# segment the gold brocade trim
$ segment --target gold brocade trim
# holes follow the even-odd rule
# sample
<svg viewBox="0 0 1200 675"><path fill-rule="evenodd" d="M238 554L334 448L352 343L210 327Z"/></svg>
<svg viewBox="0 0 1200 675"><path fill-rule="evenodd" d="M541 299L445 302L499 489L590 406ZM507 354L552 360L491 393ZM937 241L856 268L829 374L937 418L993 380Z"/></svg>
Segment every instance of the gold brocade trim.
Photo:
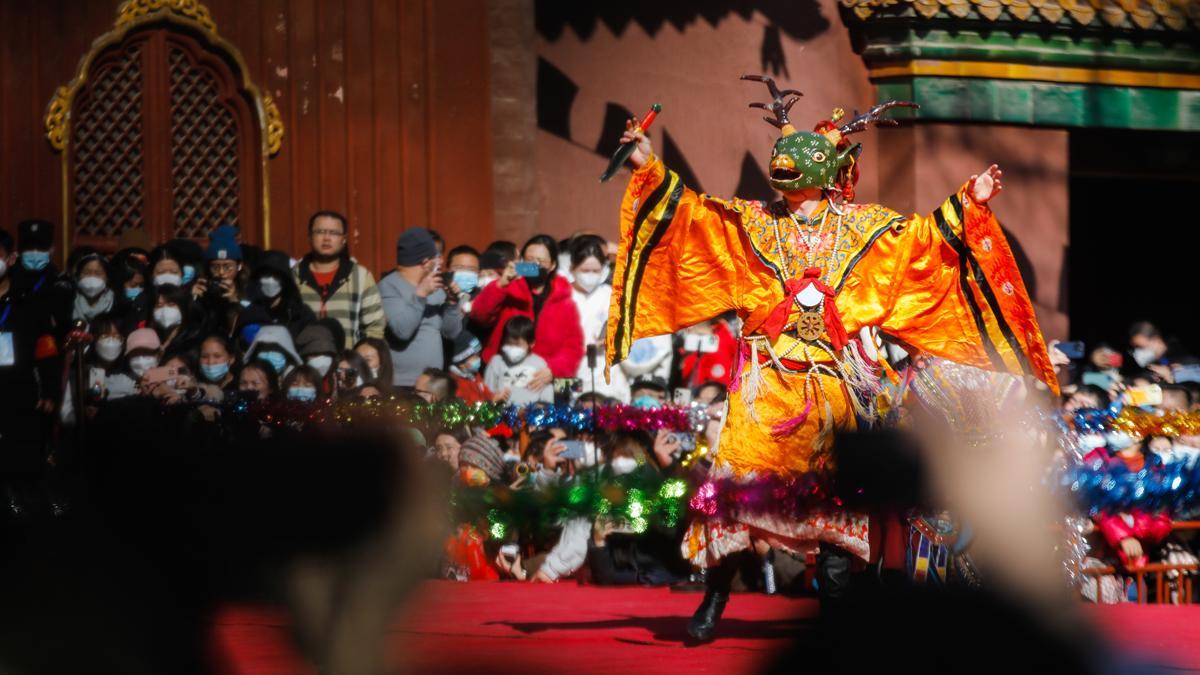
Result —
<svg viewBox="0 0 1200 675"><path fill-rule="evenodd" d="M988 20L1042 21L1054 24L1065 18L1077 25L1085 26L1089 25L1146 29L1158 28L1182 31L1191 27L1200 29L1200 3L1195 0L840 0L841 5L850 10L861 20L866 20L880 10L909 6L920 16L927 19L942 15L962 19L974 12Z"/></svg>
<svg viewBox="0 0 1200 675"><path fill-rule="evenodd" d="M1200 75L1156 72L1031 65L1027 64L964 61L913 60L903 64L883 66L870 69L869 76L873 79L912 76L970 77L980 78L1041 81L1074 84L1090 84L1200 90Z"/></svg>
<svg viewBox="0 0 1200 675"><path fill-rule="evenodd" d="M135 23L143 17L163 9L168 9L173 12L190 18L212 34L217 34L217 28L207 8L196 0L128 0L120 6L115 26L121 28Z"/></svg>

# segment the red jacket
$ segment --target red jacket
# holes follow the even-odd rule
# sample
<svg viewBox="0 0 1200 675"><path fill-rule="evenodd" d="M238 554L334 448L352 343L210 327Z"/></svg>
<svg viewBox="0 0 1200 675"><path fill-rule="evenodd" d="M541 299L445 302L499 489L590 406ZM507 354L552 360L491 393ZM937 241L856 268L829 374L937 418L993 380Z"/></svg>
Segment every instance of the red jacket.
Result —
<svg viewBox="0 0 1200 675"><path fill-rule="evenodd" d="M485 385L481 376L477 374L472 378L461 377L456 371L452 375L457 385L456 396L467 404L484 403L491 403L494 394Z"/></svg>
<svg viewBox="0 0 1200 675"><path fill-rule="evenodd" d="M737 342L723 322L717 322L714 326L714 333L718 339L718 348L716 352L705 353L685 352L681 350L682 360L680 368L680 375L689 387L697 387L708 381L718 382L729 387L737 348ZM698 361L699 373L695 372Z"/></svg>
<svg viewBox="0 0 1200 675"><path fill-rule="evenodd" d="M581 324L576 306L573 300L570 282L555 273L551 282L551 289L539 317L533 317L533 296L524 278L516 279L503 288L496 281L485 287L474 300L470 317L474 322L493 328L483 352L483 359L488 362L499 350L505 323L514 316L525 316L535 320L535 342L531 351L545 360L556 378L575 378L585 350Z"/></svg>

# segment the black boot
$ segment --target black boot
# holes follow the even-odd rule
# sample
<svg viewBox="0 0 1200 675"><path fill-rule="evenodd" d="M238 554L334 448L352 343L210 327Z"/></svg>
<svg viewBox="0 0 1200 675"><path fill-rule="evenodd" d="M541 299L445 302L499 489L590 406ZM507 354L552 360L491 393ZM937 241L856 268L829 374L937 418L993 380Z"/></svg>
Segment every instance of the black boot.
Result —
<svg viewBox="0 0 1200 675"><path fill-rule="evenodd" d="M838 618L833 616L844 606L850 583L852 554L844 549L833 544L821 542L819 548L816 573L820 611L823 619Z"/></svg>
<svg viewBox="0 0 1200 675"><path fill-rule="evenodd" d="M687 630L690 637L699 643L712 641L716 626L728 601L732 582L738 567L738 557L727 557L722 559L718 566L707 569L705 579L706 590L703 600L690 621Z"/></svg>

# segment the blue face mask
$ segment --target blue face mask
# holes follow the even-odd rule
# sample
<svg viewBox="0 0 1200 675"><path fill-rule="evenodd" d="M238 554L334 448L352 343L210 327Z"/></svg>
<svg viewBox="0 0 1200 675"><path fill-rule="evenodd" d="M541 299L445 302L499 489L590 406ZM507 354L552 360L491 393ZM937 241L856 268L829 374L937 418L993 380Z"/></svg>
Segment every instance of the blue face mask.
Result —
<svg viewBox="0 0 1200 675"><path fill-rule="evenodd" d="M273 368L276 373L281 373L284 369L286 365L286 357L282 352L274 351L260 351L257 355L258 359L265 361Z"/></svg>
<svg viewBox="0 0 1200 675"><path fill-rule="evenodd" d="M39 271L47 267L50 262L50 255L49 251L44 251L30 250L21 253L21 262L23 267L29 271Z"/></svg>
<svg viewBox="0 0 1200 675"><path fill-rule="evenodd" d="M315 388L309 387L290 387L287 392L287 399L302 402L312 402L316 400L316 392Z"/></svg>
<svg viewBox="0 0 1200 675"><path fill-rule="evenodd" d="M194 266L190 265L184 265L182 268L182 283L185 285L191 283L195 278L196 274Z"/></svg>
<svg viewBox="0 0 1200 675"><path fill-rule="evenodd" d="M125 290L125 296L127 300L132 301L136 300L143 292L143 287L126 287Z"/></svg>
<svg viewBox="0 0 1200 675"><path fill-rule="evenodd" d="M633 400L632 405L639 408L650 409L661 407L661 403L653 397L648 395L643 395Z"/></svg>
<svg viewBox="0 0 1200 675"><path fill-rule="evenodd" d="M458 286L463 293L470 293L478 286L478 273L467 270L458 270L453 273L453 280Z"/></svg>
<svg viewBox="0 0 1200 675"><path fill-rule="evenodd" d="M201 364L201 371L204 378L211 382L218 382L224 378L229 372L229 363L219 363L217 364Z"/></svg>

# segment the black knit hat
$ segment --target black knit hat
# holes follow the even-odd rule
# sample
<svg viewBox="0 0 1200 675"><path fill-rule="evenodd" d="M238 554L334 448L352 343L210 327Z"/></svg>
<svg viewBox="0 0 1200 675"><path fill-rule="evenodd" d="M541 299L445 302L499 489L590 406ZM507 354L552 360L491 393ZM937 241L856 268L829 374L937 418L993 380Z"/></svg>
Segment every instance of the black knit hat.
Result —
<svg viewBox="0 0 1200 675"><path fill-rule="evenodd" d="M18 240L17 245L19 250L47 250L52 247L54 234L54 225L48 221L40 220L26 220L18 223Z"/></svg>
<svg viewBox="0 0 1200 675"><path fill-rule="evenodd" d="M408 267L419 265L426 260L437 256L437 249L435 241L427 229L418 227L404 231L400 236L397 245L397 265Z"/></svg>

